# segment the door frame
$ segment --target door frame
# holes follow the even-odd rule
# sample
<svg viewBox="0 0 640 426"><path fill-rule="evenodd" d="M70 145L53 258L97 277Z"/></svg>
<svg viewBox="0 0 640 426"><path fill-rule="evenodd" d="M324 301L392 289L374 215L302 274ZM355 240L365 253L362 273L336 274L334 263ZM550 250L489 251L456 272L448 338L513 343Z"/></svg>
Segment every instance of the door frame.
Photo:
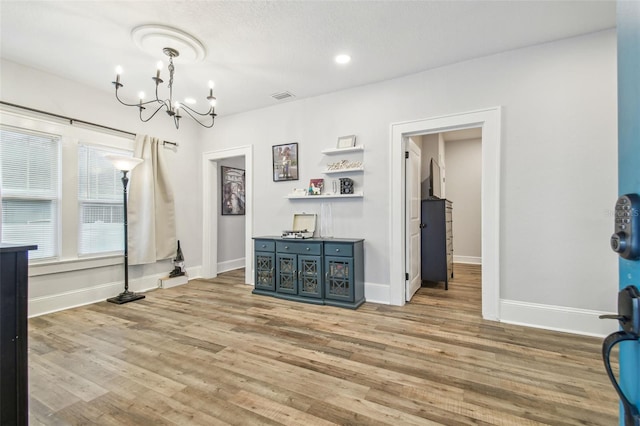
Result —
<svg viewBox="0 0 640 426"><path fill-rule="evenodd" d="M429 134L478 127L482 127L482 204L481 208L482 218L482 318L496 321L500 319L499 309L500 291L500 198L501 146L501 106L487 109L391 124L390 162L390 184L391 204L390 225L390 303L394 305L405 305L405 249L406 245L405 226L406 218L405 199L405 175L404 138L411 136Z"/></svg>
<svg viewBox="0 0 640 426"><path fill-rule="evenodd" d="M218 271L218 252L217 248L218 236L218 222L217 201L220 197L219 188L219 177L217 171L217 160L234 157L245 157L245 163L245 283L253 285L253 248L252 239L253 231L252 227L253 221L253 200L252 196L253 186L253 145L239 147L214 151L204 152L202 164L203 190L202 196L203 202L203 248L202 277L207 279L217 277Z"/></svg>

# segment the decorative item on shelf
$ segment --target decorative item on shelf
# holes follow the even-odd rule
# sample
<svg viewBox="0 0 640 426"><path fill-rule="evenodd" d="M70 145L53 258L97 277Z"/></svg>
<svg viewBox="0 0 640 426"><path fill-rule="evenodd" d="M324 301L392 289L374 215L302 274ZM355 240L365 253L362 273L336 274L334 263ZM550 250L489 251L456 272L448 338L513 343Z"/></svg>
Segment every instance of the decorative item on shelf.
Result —
<svg viewBox="0 0 640 426"><path fill-rule="evenodd" d="M245 170L229 167L221 166L222 184L222 198L221 215L245 215Z"/></svg>
<svg viewBox="0 0 640 426"><path fill-rule="evenodd" d="M178 239L177 244L177 248L176 257L172 260L173 266L174 264L174 269L170 272L169 277L172 278L185 275L184 258L180 245L180 241Z"/></svg>
<svg viewBox="0 0 640 426"><path fill-rule="evenodd" d="M298 196L306 196L308 192L308 189L304 188L293 188L293 190L291 194L289 195Z"/></svg>
<svg viewBox="0 0 640 426"><path fill-rule="evenodd" d="M298 180L298 143L290 143L288 144L275 145L272 147L273 177L273 182L293 180Z"/></svg>
<svg viewBox="0 0 640 426"><path fill-rule="evenodd" d="M127 187L129 180L127 173L132 170L144 160L137 158L110 154L105 156L113 163L114 167L122 172L123 196L123 210L124 240L124 291L117 296L106 300L112 303L121 304L145 298L145 295L139 294L129 291L128 280L128 232L127 209Z"/></svg>
<svg viewBox="0 0 640 426"><path fill-rule="evenodd" d="M309 195L321 195L324 187L324 179L311 179L310 182L308 191Z"/></svg>
<svg viewBox="0 0 640 426"><path fill-rule="evenodd" d="M340 178L340 194L354 194L354 182L352 179L348 178Z"/></svg>
<svg viewBox="0 0 640 426"><path fill-rule="evenodd" d="M337 147L338 149L354 147L356 142L356 135L350 135L346 136L339 137L337 143Z"/></svg>
<svg viewBox="0 0 640 426"><path fill-rule="evenodd" d="M170 47L164 47L162 51L169 59L169 80L168 84L169 94L169 99L161 99L158 94L158 89L163 80L160 76L163 66L162 61L158 63L156 74L153 78L155 85L155 99L144 101L144 92L139 92L139 103L128 103L119 98L118 90L123 87L121 80L122 67L117 66L116 71L116 79L113 83L115 87L115 97L122 105L138 107L140 120L146 122L152 118L163 108L169 117L173 118L174 124L178 130L182 110L197 123L204 127L209 128L213 127L216 115L215 111L216 99L213 95L213 82L209 80L209 92L206 98L209 104L209 109L205 112L198 112L189 106L173 100L174 70L173 59L178 57L180 53L177 49ZM168 27L155 25L145 25L135 28L132 32L132 36L140 48L146 51L152 47L157 49L158 43L166 43L175 46L175 41L180 40L179 45L187 51L187 56L192 56L197 60L204 58L205 50L201 43L192 36L179 30ZM143 112L148 106L154 108L158 107L144 119ZM187 98L184 103L195 102Z"/></svg>
<svg viewBox="0 0 640 426"><path fill-rule="evenodd" d="M332 207L331 203L322 202L321 206L320 229L320 236L324 238L333 238L333 228Z"/></svg>
<svg viewBox="0 0 640 426"><path fill-rule="evenodd" d="M362 161L356 161L340 160L342 161L327 164L327 170L332 171L347 170L354 169L358 169L362 167Z"/></svg>

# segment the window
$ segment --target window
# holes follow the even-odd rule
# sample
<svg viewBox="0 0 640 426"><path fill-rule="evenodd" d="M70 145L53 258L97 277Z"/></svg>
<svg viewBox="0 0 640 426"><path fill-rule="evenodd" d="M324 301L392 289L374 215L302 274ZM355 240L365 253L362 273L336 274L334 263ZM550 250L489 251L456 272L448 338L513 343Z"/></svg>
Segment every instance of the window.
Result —
<svg viewBox="0 0 640 426"><path fill-rule="evenodd" d="M123 233L123 192L120 172L115 170L104 155L108 153L132 156L134 140L111 131L100 131L70 124L65 120L48 117L44 118L39 114L23 114L0 106L0 234L0 241L7 243L38 244L38 251L29 251L30 274L41 275L82 269L111 264L122 254L124 238Z"/></svg>
<svg viewBox="0 0 640 426"><path fill-rule="evenodd" d="M54 258L58 256L58 209L60 194L59 184L60 136L34 132L7 126L0 126L0 151L2 230L2 241L6 242L38 245L38 249L30 253L30 258L35 259Z"/></svg>
<svg viewBox="0 0 640 426"><path fill-rule="evenodd" d="M84 145L78 145L78 187L79 219L79 232L78 251L80 255L94 254L121 251L123 247L123 190L121 178L121 172L115 169L110 161L103 156L107 154L132 155L130 153Z"/></svg>

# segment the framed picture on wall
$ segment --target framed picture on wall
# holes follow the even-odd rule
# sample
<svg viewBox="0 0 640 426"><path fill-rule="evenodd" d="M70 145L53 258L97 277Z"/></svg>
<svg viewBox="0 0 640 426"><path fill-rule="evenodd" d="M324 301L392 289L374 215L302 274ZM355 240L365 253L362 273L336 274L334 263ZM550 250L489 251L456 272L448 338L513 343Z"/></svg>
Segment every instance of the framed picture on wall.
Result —
<svg viewBox="0 0 640 426"><path fill-rule="evenodd" d="M245 170L225 166L221 166L221 188L222 200L221 215L245 215Z"/></svg>
<svg viewBox="0 0 640 426"><path fill-rule="evenodd" d="M355 146L356 140L356 135L349 135L347 136L343 136L339 138L338 139L337 146L335 146L339 149L350 148Z"/></svg>
<svg viewBox="0 0 640 426"><path fill-rule="evenodd" d="M272 149L273 161L273 182L283 181L298 180L299 173L298 166L298 143L290 143L288 144L274 145Z"/></svg>

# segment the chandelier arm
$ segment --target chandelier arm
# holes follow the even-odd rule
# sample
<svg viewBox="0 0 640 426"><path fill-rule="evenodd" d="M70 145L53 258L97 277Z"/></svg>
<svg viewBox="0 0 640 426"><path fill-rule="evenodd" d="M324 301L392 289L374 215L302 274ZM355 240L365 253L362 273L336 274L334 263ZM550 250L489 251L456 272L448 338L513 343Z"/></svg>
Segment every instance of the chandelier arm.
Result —
<svg viewBox="0 0 640 426"><path fill-rule="evenodd" d="M200 114L198 115L203 116L207 115L211 116L211 124L207 125L200 121L197 117L192 114L189 110L194 111L190 109L192 108L185 108L185 106L181 106L182 109L196 122L202 126L206 128L210 128L213 127L216 114L213 113L209 114Z"/></svg>
<svg viewBox="0 0 640 426"><path fill-rule="evenodd" d="M201 113L191 108L187 105L183 103L180 107L186 111L193 117L194 116L189 113L192 113L196 114L200 116L209 116L214 112L214 108L210 107L208 111L205 113Z"/></svg>
<svg viewBox="0 0 640 426"><path fill-rule="evenodd" d="M163 106L166 108L166 103L163 101L150 101L145 103L146 104L153 102L157 102L160 103L160 104L153 114L152 114L146 119L145 120L142 116L142 112L144 108L140 108L140 120L143 122L147 122L153 118L157 113L157 112L161 110Z"/></svg>
<svg viewBox="0 0 640 426"><path fill-rule="evenodd" d="M118 101L122 104L126 106L137 106L141 105L139 103L131 104L125 102L120 99L118 95L118 87L116 86L115 92L115 96Z"/></svg>

